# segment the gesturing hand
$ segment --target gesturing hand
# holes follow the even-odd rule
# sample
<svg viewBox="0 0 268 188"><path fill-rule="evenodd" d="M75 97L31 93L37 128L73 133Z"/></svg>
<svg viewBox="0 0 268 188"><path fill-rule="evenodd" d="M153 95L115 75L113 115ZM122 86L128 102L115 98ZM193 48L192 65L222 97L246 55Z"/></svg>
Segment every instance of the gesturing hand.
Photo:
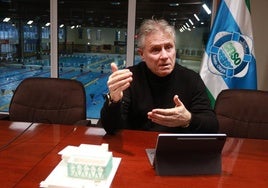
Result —
<svg viewBox="0 0 268 188"><path fill-rule="evenodd" d="M129 87L132 80L132 73L129 69L125 69L119 70L116 64L115 63L111 63L111 67L112 73L109 77L107 83L108 88L110 93L111 99L116 102L117 101L121 100L121 99L123 96L123 91Z"/></svg>
<svg viewBox="0 0 268 188"><path fill-rule="evenodd" d="M151 119L152 122L165 126L172 127L177 127L179 126L184 127L188 125L189 125L191 118L191 114L185 107L183 103L182 103L177 95L175 95L173 99L175 106L174 108L162 109L154 109L150 112L148 112L148 119Z"/></svg>

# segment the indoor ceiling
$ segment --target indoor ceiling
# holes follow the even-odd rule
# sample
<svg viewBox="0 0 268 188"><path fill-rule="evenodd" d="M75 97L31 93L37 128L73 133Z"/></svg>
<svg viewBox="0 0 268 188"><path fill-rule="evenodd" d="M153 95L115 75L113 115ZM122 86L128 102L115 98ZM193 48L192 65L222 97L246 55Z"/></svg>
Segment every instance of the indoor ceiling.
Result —
<svg viewBox="0 0 268 188"><path fill-rule="evenodd" d="M89 0L58 0L58 23L68 25L79 25L87 27L108 27L125 28L127 27L128 5L128 0L99 0L95 1ZM156 18L163 18L169 21L173 25L179 28L187 22L188 22L189 18L195 23L196 27L200 26L201 21L204 22L204 26L210 26L210 17L201 6L205 3L211 8L212 0L137 0L136 15L137 20L136 25L139 25L142 20L146 18L150 18L153 16ZM31 19L36 23L38 22L43 23L49 22L50 16L50 0L0 0L0 19L7 17L11 17L11 21L14 22L21 20L25 22ZM194 18L194 14L198 15L200 22L199 22Z"/></svg>

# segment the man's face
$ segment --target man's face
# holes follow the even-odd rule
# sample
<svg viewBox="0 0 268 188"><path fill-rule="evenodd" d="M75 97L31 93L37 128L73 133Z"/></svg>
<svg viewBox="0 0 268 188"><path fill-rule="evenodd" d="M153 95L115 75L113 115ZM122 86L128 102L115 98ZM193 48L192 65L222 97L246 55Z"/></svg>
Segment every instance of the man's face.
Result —
<svg viewBox="0 0 268 188"><path fill-rule="evenodd" d="M143 60L144 61L145 61L147 66L152 72L158 76L162 77L166 76L171 73L174 68L176 58L176 54L175 45L173 40L169 34L164 33L160 31L158 31L150 34L146 36L145 40L145 44L143 49L139 49L139 52Z"/></svg>

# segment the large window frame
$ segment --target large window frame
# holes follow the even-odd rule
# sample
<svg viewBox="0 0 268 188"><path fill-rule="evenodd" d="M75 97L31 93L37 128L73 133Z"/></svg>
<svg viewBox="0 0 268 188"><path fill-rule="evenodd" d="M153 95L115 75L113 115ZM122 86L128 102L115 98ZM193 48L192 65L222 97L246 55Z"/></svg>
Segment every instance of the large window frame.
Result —
<svg viewBox="0 0 268 188"><path fill-rule="evenodd" d="M50 7L51 37L50 41L51 45L50 51L51 57L50 56L51 67L51 77L57 78L59 77L58 58L58 0L50 0ZM128 14L127 41L126 66L130 66L133 65L134 55L135 51L134 42L135 31L136 7L136 0L128 0Z"/></svg>

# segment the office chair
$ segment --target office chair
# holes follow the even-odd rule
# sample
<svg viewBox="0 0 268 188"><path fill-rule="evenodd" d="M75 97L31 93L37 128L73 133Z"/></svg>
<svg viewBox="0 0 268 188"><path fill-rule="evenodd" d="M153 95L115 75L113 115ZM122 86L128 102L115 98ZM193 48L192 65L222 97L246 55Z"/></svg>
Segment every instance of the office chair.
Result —
<svg viewBox="0 0 268 188"><path fill-rule="evenodd" d="M224 90L217 96L215 104L215 112L217 116L219 123L220 128L219 133L225 133L231 137L249 138L264 139L268 139L268 91L253 90L239 89L228 89Z"/></svg>
<svg viewBox="0 0 268 188"><path fill-rule="evenodd" d="M91 121L86 119L86 98L85 91L84 87L82 83L76 80L63 79L57 78L50 78L33 77L25 79L19 84L14 93L10 103L9 112L9 120L13 121L36 122L40 123L59 124L65 124L90 125Z"/></svg>

